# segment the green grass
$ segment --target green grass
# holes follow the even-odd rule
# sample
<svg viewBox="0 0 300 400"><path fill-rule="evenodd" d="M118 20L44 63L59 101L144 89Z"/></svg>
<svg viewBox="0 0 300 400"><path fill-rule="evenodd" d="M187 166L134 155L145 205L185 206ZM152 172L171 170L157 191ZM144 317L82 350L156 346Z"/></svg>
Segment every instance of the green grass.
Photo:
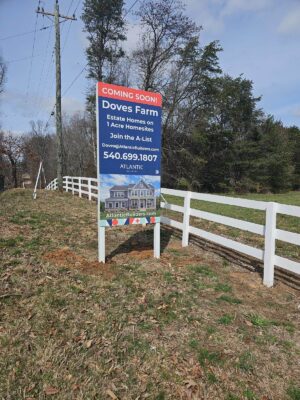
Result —
<svg viewBox="0 0 300 400"><path fill-rule="evenodd" d="M218 303L219 302L225 302L231 304L241 304L242 302L243 301L239 299L232 296L226 295L222 295L220 296L216 299Z"/></svg>
<svg viewBox="0 0 300 400"><path fill-rule="evenodd" d="M262 328L268 327L269 326L275 324L273 321L267 319L255 314L254 314L250 316L250 322L255 326Z"/></svg>
<svg viewBox="0 0 300 400"><path fill-rule="evenodd" d="M244 397L249 400L258 400L258 398L255 394L251 389L246 389L243 393Z"/></svg>
<svg viewBox="0 0 300 400"><path fill-rule="evenodd" d="M226 283L218 283L215 287L215 291L219 292L223 292L228 293L232 291L232 289L231 285L230 285Z"/></svg>
<svg viewBox="0 0 300 400"><path fill-rule="evenodd" d="M0 239L0 248L15 248L21 241L22 243L24 239L22 235L18 235L13 238L7 238L9 239L1 238ZM14 251L17 249L13 250Z"/></svg>
<svg viewBox="0 0 300 400"><path fill-rule="evenodd" d="M222 363L223 357L222 359L222 355L220 351L211 350L205 347L203 347L199 340L192 338L189 342L189 344L191 348L195 353L199 362L199 363L202 367L206 367L210 365L214 365Z"/></svg>
<svg viewBox="0 0 300 400"><path fill-rule="evenodd" d="M219 381L218 380L215 374L211 372L210 371L207 375L207 379L210 384L215 384Z"/></svg>
<svg viewBox="0 0 300 400"><path fill-rule="evenodd" d="M224 315L220 318L218 319L218 323L221 324L226 325L230 325L234 319L234 316L226 314Z"/></svg>
<svg viewBox="0 0 300 400"><path fill-rule="evenodd" d="M275 320L271 320L263 317L257 314L250 314L248 318L251 323L255 326L262 328L266 328L272 326L282 326L285 330L291 334L295 333L295 327L293 323L292 322L288 322Z"/></svg>
<svg viewBox="0 0 300 400"><path fill-rule="evenodd" d="M216 276L215 272L211 270L211 268L205 265L189 265L188 268L193 272L197 274L199 274L206 277L212 278L216 277Z"/></svg>
<svg viewBox="0 0 300 400"><path fill-rule="evenodd" d="M229 393L228 395L227 393L226 400L240 400L240 397L236 396L236 395Z"/></svg>
<svg viewBox="0 0 300 400"><path fill-rule="evenodd" d="M7 239L1 238L0 241L0 247L4 248L9 247L14 247L17 243L17 242L16 238L11 238Z"/></svg>
<svg viewBox="0 0 300 400"><path fill-rule="evenodd" d="M287 391L288 398L291 400L300 400L300 386L290 385Z"/></svg>
<svg viewBox="0 0 300 400"><path fill-rule="evenodd" d="M253 371L255 367L255 358L251 352L249 351L245 351L239 356L239 360L237 365L239 369L240 369L245 372L253 372Z"/></svg>

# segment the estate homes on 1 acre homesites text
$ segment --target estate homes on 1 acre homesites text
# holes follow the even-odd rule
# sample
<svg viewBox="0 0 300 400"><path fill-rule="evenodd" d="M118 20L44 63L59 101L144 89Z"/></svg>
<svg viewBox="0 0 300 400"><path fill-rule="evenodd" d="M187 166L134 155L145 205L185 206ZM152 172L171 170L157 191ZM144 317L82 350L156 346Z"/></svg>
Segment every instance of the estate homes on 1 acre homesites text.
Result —
<svg viewBox="0 0 300 400"><path fill-rule="evenodd" d="M115 185L109 189L110 193L110 197L105 200L105 210L109 211L120 210L127 210L156 209L156 202L155 189L153 185L146 183L142 178L138 183L134 184L124 185Z"/></svg>

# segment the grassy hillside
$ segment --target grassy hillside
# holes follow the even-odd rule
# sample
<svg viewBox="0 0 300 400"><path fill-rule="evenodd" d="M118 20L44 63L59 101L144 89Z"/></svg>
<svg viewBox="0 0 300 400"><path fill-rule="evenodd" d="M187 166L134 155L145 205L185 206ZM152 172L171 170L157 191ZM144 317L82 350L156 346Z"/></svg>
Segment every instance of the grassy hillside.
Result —
<svg viewBox="0 0 300 400"><path fill-rule="evenodd" d="M194 246L182 249L179 240L166 230L162 231L162 256L159 261L152 258L152 227L113 228L107 230L107 252L110 258L105 266L96 263L97 241L95 204L65 193L39 192L37 201L32 201L30 190L13 190L0 195L0 398L7 399L193 399L224 400L247 399L276 399L296 400L300 398L299 376L300 332L299 293L278 283L273 289L265 289L258 274L246 271Z"/></svg>

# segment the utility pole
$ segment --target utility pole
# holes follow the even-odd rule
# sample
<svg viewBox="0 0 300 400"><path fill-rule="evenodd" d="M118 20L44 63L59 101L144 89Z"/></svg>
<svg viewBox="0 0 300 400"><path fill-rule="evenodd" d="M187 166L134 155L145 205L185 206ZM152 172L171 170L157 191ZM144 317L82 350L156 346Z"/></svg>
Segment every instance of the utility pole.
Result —
<svg viewBox="0 0 300 400"><path fill-rule="evenodd" d="M76 20L75 15L71 17L59 14L59 7L58 0L55 0L54 13L45 12L43 8L38 7L36 11L40 15L54 17L55 33L55 48L56 70L56 105L55 103L56 111L56 124L57 146L57 174L58 188L61 192L63 189L63 141L62 124L61 101L61 63L60 40L60 19L69 20Z"/></svg>

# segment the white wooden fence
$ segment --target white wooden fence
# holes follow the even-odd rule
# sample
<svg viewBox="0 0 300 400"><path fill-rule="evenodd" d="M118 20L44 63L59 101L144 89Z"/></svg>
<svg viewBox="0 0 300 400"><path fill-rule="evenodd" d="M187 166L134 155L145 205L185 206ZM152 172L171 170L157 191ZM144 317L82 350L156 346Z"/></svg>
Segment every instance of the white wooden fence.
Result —
<svg viewBox="0 0 300 400"><path fill-rule="evenodd" d="M183 218L182 222L177 221L165 216L161 216L161 222L182 231L182 247L187 246L189 242L189 233L204 239L253 257L263 262L264 266L264 272L263 281L265 285L269 287L273 286L274 280L274 267L277 266L283 269L300 275L300 263L280 256L276 255L276 239L292 244L300 246L300 234L278 229L276 226L276 219L278 213L300 218L300 207L270 202L259 201L200 193L162 188L160 192L164 195L168 195L180 197L184 199L184 205L181 206L165 202L161 202L161 207L165 209L174 211L183 214ZM198 228L190 225L190 217L192 216L221 224L264 236L264 250L244 244L239 242ZM191 201L192 199L265 211L265 225L261 225L191 208ZM90 200L98 198L98 192L97 179L93 178L75 177L65 176L63 179L63 186L66 191L73 194L86 195ZM46 189L51 190L57 190L57 178L48 185Z"/></svg>

